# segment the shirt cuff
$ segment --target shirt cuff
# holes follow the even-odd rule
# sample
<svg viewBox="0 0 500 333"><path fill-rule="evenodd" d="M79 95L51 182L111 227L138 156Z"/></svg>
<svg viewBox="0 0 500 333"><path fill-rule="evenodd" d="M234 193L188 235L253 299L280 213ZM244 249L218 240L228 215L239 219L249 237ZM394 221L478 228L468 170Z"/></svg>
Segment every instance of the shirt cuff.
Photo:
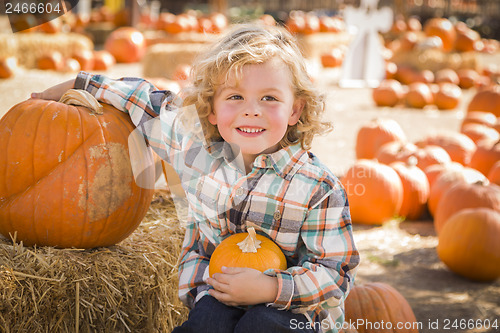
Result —
<svg viewBox="0 0 500 333"><path fill-rule="evenodd" d="M276 299L273 303L269 303L266 305L278 308L280 310L286 310L290 309L291 305L292 298L294 293L294 283L292 274L290 272L272 269L269 269L264 272L265 275L276 277L278 281L278 291Z"/></svg>
<svg viewBox="0 0 500 333"><path fill-rule="evenodd" d="M82 71L80 72L79 72L75 80L74 86L74 90L75 89L87 90L86 89L90 81L92 75L89 73Z"/></svg>

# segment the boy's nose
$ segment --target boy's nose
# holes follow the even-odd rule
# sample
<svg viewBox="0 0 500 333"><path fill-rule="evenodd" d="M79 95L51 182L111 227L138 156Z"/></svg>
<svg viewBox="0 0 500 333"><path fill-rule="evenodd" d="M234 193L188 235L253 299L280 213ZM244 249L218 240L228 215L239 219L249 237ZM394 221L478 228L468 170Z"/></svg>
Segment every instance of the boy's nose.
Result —
<svg viewBox="0 0 500 333"><path fill-rule="evenodd" d="M246 117L257 117L261 115L261 113L260 109L258 105L253 105L246 109L244 113Z"/></svg>

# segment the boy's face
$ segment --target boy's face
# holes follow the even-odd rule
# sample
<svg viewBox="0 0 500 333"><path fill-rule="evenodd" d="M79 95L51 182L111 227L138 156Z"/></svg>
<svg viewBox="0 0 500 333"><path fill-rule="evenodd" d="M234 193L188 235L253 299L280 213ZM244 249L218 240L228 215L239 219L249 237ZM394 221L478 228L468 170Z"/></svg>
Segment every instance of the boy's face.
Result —
<svg viewBox="0 0 500 333"><path fill-rule="evenodd" d="M245 161L253 161L259 154L276 152L280 147L279 143L283 138L289 125L295 125L300 117L303 107L302 101L295 100L292 88L291 76L287 67L279 59L274 59L261 64L249 64L244 66L238 82L234 74L230 75L227 81L217 88L214 98L214 113L210 114L208 119L211 124L217 125L220 134L227 143L238 145Z"/></svg>

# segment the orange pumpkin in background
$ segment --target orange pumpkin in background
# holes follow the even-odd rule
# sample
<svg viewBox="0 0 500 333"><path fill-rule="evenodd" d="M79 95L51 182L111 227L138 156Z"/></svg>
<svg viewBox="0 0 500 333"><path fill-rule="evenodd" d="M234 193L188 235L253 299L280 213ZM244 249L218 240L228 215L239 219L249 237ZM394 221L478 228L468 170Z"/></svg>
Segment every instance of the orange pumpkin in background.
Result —
<svg viewBox="0 0 500 333"><path fill-rule="evenodd" d="M64 57L62 56L61 52L53 50L45 53L37 59L37 68L43 70L52 70L59 71L63 69L65 65Z"/></svg>
<svg viewBox="0 0 500 333"><path fill-rule="evenodd" d="M241 267L257 269L262 272L268 269L272 269L287 270L287 265L286 258L279 247L269 238L256 233L254 227L249 227L246 233L236 233L224 239L215 249L210 259L209 268L209 272L210 276L216 273L222 272L222 267Z"/></svg>
<svg viewBox="0 0 500 333"><path fill-rule="evenodd" d="M425 173L420 168L416 166L417 161L416 157L413 156L405 162L395 162L389 165L398 173L402 181L403 189L403 198L401 207L399 213L399 215L411 220L415 220L421 217L425 210L427 201L429 196L429 183Z"/></svg>
<svg viewBox="0 0 500 333"><path fill-rule="evenodd" d="M362 125L357 134L356 141L356 159L371 159L375 157L379 148L385 143L393 141L406 141L406 136L402 128L395 120L387 118L375 118L366 124Z"/></svg>
<svg viewBox="0 0 500 333"><path fill-rule="evenodd" d="M418 323L411 307L406 299L393 287L385 283L377 282L353 286L345 302L345 322L359 323L356 326L358 333L378 333L382 332L389 333L418 333ZM379 326L375 327L374 323L381 323L384 322L387 329L381 330ZM399 328L400 326L405 328Z"/></svg>
<svg viewBox="0 0 500 333"><path fill-rule="evenodd" d="M456 38L456 31L451 21L445 18L432 18L425 22L423 29L424 29L424 33L428 36L435 36L439 37L442 41L443 45L443 50L447 51L451 51L454 47Z"/></svg>
<svg viewBox="0 0 500 333"><path fill-rule="evenodd" d="M9 78L13 76L18 67L18 63L17 58L16 58L12 56L11 57L1 58L0 61L0 79L4 79Z"/></svg>
<svg viewBox="0 0 500 333"><path fill-rule="evenodd" d="M451 83L441 83L438 90L434 96L434 102L438 109L443 110L448 110L455 109L459 104L462 98L462 91L458 85Z"/></svg>
<svg viewBox="0 0 500 333"><path fill-rule="evenodd" d="M115 65L116 61L113 55L109 52L105 50L100 50L98 51L94 51L93 57L94 59L93 66L93 70L105 71L108 70Z"/></svg>
<svg viewBox="0 0 500 333"><path fill-rule="evenodd" d="M437 248L437 252L440 258L450 270L471 280L484 282L493 281L500 277L500 213L491 209L485 208L469 208L459 212L449 218L439 234L439 242Z"/></svg>
<svg viewBox="0 0 500 333"><path fill-rule="evenodd" d="M404 91L402 86L399 81L392 79L386 79L381 82L379 86L373 89L372 93L372 97L375 102L377 106L387 106L392 107L399 103L403 97Z"/></svg>
<svg viewBox="0 0 500 333"><path fill-rule="evenodd" d="M445 191L438 204L434 218L434 226L437 233L439 234L447 222L449 218L458 212L464 209L469 208L485 207L500 212L500 186L490 183L487 179L473 183L460 182L450 187Z"/></svg>
<svg viewBox="0 0 500 333"><path fill-rule="evenodd" d="M16 239L27 245L86 248L114 245L124 239L135 230L148 210L154 190L140 188L135 182L128 150L128 136L135 128L128 115L108 105L102 104L103 112L92 113L88 108L69 105L59 102L36 99L31 99L13 106L0 121L0 233L7 237L17 233ZM70 89L70 94L63 96L82 100L82 95L91 95L82 90L74 91ZM94 99L93 106L98 109L99 104Z"/></svg>
<svg viewBox="0 0 500 333"><path fill-rule="evenodd" d="M78 51L73 53L71 57L76 60L77 60L80 65L81 70L86 71L90 71L94 69L94 52L90 50L80 50Z"/></svg>
<svg viewBox="0 0 500 333"><path fill-rule="evenodd" d="M346 190L347 196L349 201L352 221L356 223L367 224L382 224L390 220L399 214L403 198L403 187L401 179L395 170L388 166L371 160L362 159L355 162L349 169L345 175L341 180Z"/></svg>
<svg viewBox="0 0 500 333"><path fill-rule="evenodd" d="M475 111L492 112L496 117L500 117L500 85L497 84L492 86L482 89L477 92L469 103L467 110L468 112Z"/></svg>
<svg viewBox="0 0 500 333"><path fill-rule="evenodd" d="M146 42L143 34L138 30L132 27L122 27L113 31L108 37L105 42L104 48L113 55L117 62L126 63L132 63L140 61L144 54L146 49Z"/></svg>

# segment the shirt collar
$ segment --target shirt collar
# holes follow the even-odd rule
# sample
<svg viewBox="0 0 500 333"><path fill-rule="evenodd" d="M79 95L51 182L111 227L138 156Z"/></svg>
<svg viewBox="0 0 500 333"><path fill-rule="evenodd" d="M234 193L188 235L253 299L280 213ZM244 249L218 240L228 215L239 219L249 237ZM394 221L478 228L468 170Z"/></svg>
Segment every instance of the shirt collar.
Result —
<svg viewBox="0 0 500 333"><path fill-rule="evenodd" d="M270 154L261 154L254 161L253 166L257 168L273 168L278 175L289 181L298 170L309 158L309 156L306 150L302 149L300 144L296 144L288 146ZM229 165L235 158L232 150L229 144L224 141L213 141L204 145L209 151L212 156L217 159L220 158L224 158Z"/></svg>
<svg viewBox="0 0 500 333"><path fill-rule="evenodd" d="M302 149L300 144L296 144L281 149L276 152L269 154L263 154L258 156L254 162L254 167L261 168L273 168L278 175L289 181L302 165L307 161L309 157L306 151Z"/></svg>

